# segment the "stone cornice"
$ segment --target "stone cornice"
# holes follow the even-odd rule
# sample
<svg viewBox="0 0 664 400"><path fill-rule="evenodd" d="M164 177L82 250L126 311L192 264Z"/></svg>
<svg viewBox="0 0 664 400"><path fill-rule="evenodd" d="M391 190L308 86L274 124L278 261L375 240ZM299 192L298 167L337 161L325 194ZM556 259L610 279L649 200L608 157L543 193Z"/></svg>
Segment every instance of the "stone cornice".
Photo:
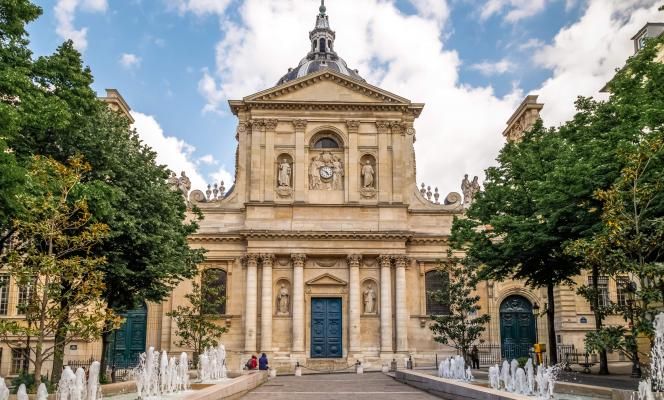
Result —
<svg viewBox="0 0 664 400"><path fill-rule="evenodd" d="M381 112L405 112L412 115L417 118L422 112L423 106L418 104L411 105L405 104L381 103L340 102L320 102L308 101L304 102L296 101L274 101L270 102L242 102L238 104L232 102L231 107L235 113L241 110L247 111L252 109L261 110L286 110L309 111L355 111L364 112L368 111Z"/></svg>
<svg viewBox="0 0 664 400"><path fill-rule="evenodd" d="M411 233L399 231L389 232L327 232L297 231L242 231L237 233L246 240L253 239L300 239L319 240L334 239L339 240L352 239L375 240L401 240L408 241L411 237Z"/></svg>

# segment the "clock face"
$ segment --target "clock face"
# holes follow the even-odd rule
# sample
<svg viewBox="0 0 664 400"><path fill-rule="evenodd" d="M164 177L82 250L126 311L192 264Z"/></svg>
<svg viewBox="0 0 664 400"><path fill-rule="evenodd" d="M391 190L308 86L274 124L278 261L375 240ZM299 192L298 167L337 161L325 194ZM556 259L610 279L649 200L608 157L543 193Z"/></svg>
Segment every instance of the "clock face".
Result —
<svg viewBox="0 0 664 400"><path fill-rule="evenodd" d="M324 166L320 168L320 174L321 178L326 179L328 179L332 177L333 173L332 168L328 166Z"/></svg>

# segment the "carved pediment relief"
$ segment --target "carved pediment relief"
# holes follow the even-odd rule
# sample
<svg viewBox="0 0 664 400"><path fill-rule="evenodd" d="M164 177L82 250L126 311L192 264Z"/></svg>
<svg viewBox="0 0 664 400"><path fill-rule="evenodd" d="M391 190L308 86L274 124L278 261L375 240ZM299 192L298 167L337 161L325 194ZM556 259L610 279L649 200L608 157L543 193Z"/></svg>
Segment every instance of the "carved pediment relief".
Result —
<svg viewBox="0 0 664 400"><path fill-rule="evenodd" d="M305 283L310 286L346 286L348 283L330 274L326 273L315 278Z"/></svg>
<svg viewBox="0 0 664 400"><path fill-rule="evenodd" d="M350 79L344 75L328 70L324 70L287 83L255 94L244 98L245 102L277 101L330 103L328 102L371 103L412 104L409 100L366 83Z"/></svg>

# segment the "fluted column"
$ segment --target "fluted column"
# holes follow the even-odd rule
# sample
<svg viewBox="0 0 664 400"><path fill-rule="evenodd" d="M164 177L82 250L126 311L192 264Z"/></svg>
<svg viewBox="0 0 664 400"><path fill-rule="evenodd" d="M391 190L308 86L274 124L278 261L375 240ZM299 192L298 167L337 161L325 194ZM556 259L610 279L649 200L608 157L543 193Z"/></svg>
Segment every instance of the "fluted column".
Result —
<svg viewBox="0 0 664 400"><path fill-rule="evenodd" d="M245 258L246 267L245 318L245 352L256 352L256 331L257 309L257 272L258 254L248 254Z"/></svg>
<svg viewBox="0 0 664 400"><path fill-rule="evenodd" d="M272 352L272 313L273 297L272 270L274 259L274 255L270 254L261 254L262 268L261 313L261 345L260 347L262 352Z"/></svg>
<svg viewBox="0 0 664 400"><path fill-rule="evenodd" d="M391 280L391 263L392 257L387 255L380 255L379 260L381 269L380 273L381 287L380 296L381 302L380 307L381 353L393 353L392 311L391 290L392 289Z"/></svg>
<svg viewBox="0 0 664 400"><path fill-rule="evenodd" d="M349 282L349 350L351 354L361 352L361 329L360 314L361 310L360 287L360 269L361 255L348 255L349 275L350 277Z"/></svg>
<svg viewBox="0 0 664 400"><path fill-rule="evenodd" d="M396 296L395 300L396 308L396 342L397 352L408 352L408 314L407 301L406 278L406 266L409 259L405 256L397 256L395 259L396 272L395 270L396 288Z"/></svg>
<svg viewBox="0 0 664 400"><path fill-rule="evenodd" d="M304 300L304 264L307 256L303 254L293 254L291 257L293 264L293 336L292 353L303 353L305 348L305 331Z"/></svg>

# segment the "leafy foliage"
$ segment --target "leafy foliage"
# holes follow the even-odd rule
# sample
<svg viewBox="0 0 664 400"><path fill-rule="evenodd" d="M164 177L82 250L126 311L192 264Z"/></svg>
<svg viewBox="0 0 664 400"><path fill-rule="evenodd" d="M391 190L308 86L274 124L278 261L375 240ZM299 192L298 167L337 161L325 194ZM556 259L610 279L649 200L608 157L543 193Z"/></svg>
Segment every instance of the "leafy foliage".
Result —
<svg viewBox="0 0 664 400"><path fill-rule="evenodd" d="M4 268L19 287L27 288L27 293L20 310L26 320L0 320L0 337L12 347L25 348L28 340L32 338L28 356L34 367L36 379L35 384L39 386L43 362L53 356L56 345L52 342L61 321L67 320L67 333L62 339L63 345L74 340L94 340L100 336L105 326L117 324L117 318L114 313L106 308L101 296L104 289L104 276L99 267L105 263L105 258L91 254L93 250L108 234L108 227L104 224L93 222L82 187L82 177L90 168L79 158L73 158L66 166L48 158L34 157L27 179L26 192L18 199L26 208L22 218L14 221L15 234L14 243L7 255ZM62 290L64 282L69 290Z"/></svg>
<svg viewBox="0 0 664 400"><path fill-rule="evenodd" d="M434 340L440 343L450 345L461 352L466 359L470 349L480 338L490 320L490 316L486 314L478 315L480 308L478 304L480 297L474 293L477 281L477 274L475 266L467 259L459 259L449 252L448 259L440 269L438 273L451 275L448 288L428 294L437 302L449 305L449 315L430 315L432 322L429 326L434 335Z"/></svg>
<svg viewBox="0 0 664 400"><path fill-rule="evenodd" d="M190 305L180 305L174 310L168 313L167 316L172 317L176 325L177 345L183 347L192 349L194 354L194 363L197 363L198 357L207 347L216 347L218 344L218 340L228 329L217 324L218 316L213 314L208 314L208 310L217 310L224 304L226 299L222 296L223 288L210 285L200 284L194 281L192 283L192 291L186 294L185 298L189 301Z"/></svg>

